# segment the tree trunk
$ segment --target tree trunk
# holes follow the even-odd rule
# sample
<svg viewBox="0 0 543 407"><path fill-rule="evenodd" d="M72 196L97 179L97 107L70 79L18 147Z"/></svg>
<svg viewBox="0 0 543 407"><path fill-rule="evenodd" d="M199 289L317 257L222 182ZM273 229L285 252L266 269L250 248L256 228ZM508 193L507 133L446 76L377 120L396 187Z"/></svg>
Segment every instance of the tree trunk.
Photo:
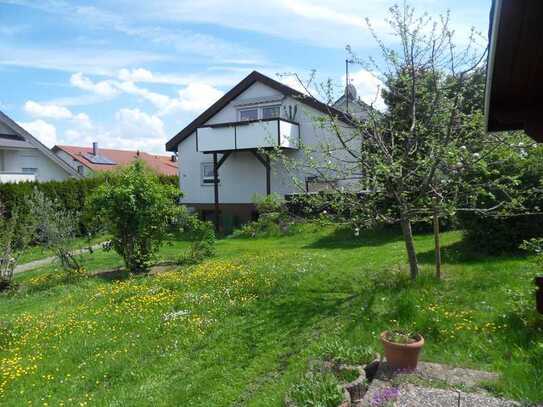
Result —
<svg viewBox="0 0 543 407"><path fill-rule="evenodd" d="M419 271L415 248L413 238L410 219L407 216L403 215L401 217L401 224L403 236L409 261L411 279L415 280L417 278Z"/></svg>
<svg viewBox="0 0 543 407"><path fill-rule="evenodd" d="M440 242L439 219L438 210L437 206L434 206L433 221L433 225L435 245L435 261L436 277L441 280L441 255Z"/></svg>

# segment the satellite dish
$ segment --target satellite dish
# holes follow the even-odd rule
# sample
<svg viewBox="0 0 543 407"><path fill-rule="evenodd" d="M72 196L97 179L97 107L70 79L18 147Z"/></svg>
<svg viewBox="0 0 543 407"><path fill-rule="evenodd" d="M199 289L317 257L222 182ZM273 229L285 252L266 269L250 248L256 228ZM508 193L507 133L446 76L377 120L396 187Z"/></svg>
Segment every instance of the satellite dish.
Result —
<svg viewBox="0 0 543 407"><path fill-rule="evenodd" d="M355 86L351 83L349 83L346 87L345 92L345 96L352 100L356 100L357 98L357 92Z"/></svg>

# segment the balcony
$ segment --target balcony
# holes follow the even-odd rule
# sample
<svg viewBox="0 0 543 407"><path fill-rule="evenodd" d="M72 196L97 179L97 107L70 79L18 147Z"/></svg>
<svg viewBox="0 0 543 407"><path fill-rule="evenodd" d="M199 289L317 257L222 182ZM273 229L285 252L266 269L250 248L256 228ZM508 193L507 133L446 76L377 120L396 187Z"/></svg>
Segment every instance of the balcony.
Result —
<svg viewBox="0 0 543 407"><path fill-rule="evenodd" d="M217 124L199 127L196 134L197 138L196 147L197 151L206 153L217 152L238 151L275 148L290 149L298 149L300 142L300 136L298 123L279 118L250 121L246 121Z"/></svg>
<svg viewBox="0 0 543 407"><path fill-rule="evenodd" d="M3 183L12 183L27 182L31 182L36 180L36 175L31 173L13 172L0 172L0 184Z"/></svg>

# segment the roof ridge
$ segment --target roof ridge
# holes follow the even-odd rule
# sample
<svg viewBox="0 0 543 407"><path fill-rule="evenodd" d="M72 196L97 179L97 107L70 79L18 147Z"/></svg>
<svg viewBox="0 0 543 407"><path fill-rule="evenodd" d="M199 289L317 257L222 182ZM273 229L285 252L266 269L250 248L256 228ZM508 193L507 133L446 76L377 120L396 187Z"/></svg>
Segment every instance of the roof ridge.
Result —
<svg viewBox="0 0 543 407"><path fill-rule="evenodd" d="M330 105L328 105L309 95L303 93L261 73L254 70L227 92L207 109L199 115L166 143L166 151L175 151L179 143L192 134L198 127L206 122L221 110L229 103L251 86L253 84L258 81L288 96L299 98L301 102L327 114L332 114L347 124L352 124L351 116L341 111Z"/></svg>

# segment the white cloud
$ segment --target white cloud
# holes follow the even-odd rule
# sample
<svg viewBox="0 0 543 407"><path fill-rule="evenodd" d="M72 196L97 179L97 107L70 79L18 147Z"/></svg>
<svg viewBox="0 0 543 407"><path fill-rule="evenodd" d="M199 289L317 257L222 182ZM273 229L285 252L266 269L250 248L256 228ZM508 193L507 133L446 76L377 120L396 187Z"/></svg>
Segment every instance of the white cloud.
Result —
<svg viewBox="0 0 543 407"><path fill-rule="evenodd" d="M75 114L64 106L50 103L41 103L29 100L24 105L24 111L36 118L47 118L59 120L62 119L69 119L79 126L87 128L91 128L92 124L89 116L85 113L81 113Z"/></svg>
<svg viewBox="0 0 543 407"><path fill-rule="evenodd" d="M296 14L307 19L324 21L342 25L353 26L360 28L365 27L365 22L362 17L354 15L351 13L343 13L322 5L316 5L312 3L291 0L284 2L286 8Z"/></svg>
<svg viewBox="0 0 543 407"><path fill-rule="evenodd" d="M72 119L75 123L84 128L91 129L93 126L89 116L85 113L80 113L73 116Z"/></svg>
<svg viewBox="0 0 543 407"><path fill-rule="evenodd" d="M284 75L279 78L279 81L292 88L299 91L300 92L306 94L308 94L308 89L306 89L305 85L306 84L299 81L304 79L296 77L294 74L287 74L289 75ZM309 91L311 92L310 88Z"/></svg>
<svg viewBox="0 0 543 407"><path fill-rule="evenodd" d="M150 115L138 109L122 108L116 113L115 117L118 122L121 133L134 139L149 138L165 138L164 124L158 116L154 115Z"/></svg>
<svg viewBox="0 0 543 407"><path fill-rule="evenodd" d="M20 123L21 127L22 127L49 148L53 147L57 142L57 132L55 126L40 119L30 122Z"/></svg>
<svg viewBox="0 0 543 407"><path fill-rule="evenodd" d="M14 46L8 42L0 42L1 51L0 56L0 65L26 67L55 70L70 72L83 72L88 74L107 75L113 75L123 67L169 60L170 56L148 52L117 49L109 49L65 48L27 47L20 45Z"/></svg>
<svg viewBox="0 0 543 407"><path fill-rule="evenodd" d="M195 82L190 83L184 88L179 90L177 99L139 86L132 80L148 82L160 82L160 78L154 76L152 72L142 68L131 70L125 69L119 70L118 77L122 80L120 81L109 79L98 82L94 82L89 78L80 73L73 74L70 79L70 83L77 88L106 97L113 97L123 93L137 96L151 103L157 110L158 115L162 116L173 113L180 110L194 112L200 111L204 109L223 95L223 92L208 84Z"/></svg>
<svg viewBox="0 0 543 407"><path fill-rule="evenodd" d="M34 117L40 117L56 119L64 119L71 118L73 115L71 111L65 107L59 105L51 104L43 104L30 100L28 100L24 105L24 110L28 113Z"/></svg>
<svg viewBox="0 0 543 407"><path fill-rule="evenodd" d="M144 112L139 109L126 108L122 108L115 113L113 122L107 126L94 124L90 127L67 128L61 138L62 144L84 146L91 146L93 142L98 142L99 146L106 148L133 150L164 154L164 146L168 138L163 121L156 115L152 115Z"/></svg>
<svg viewBox="0 0 543 407"><path fill-rule="evenodd" d="M154 82L155 78L152 72L148 70L143 68L130 69L122 68L118 74L118 78L123 81L136 82Z"/></svg>
<svg viewBox="0 0 543 407"><path fill-rule="evenodd" d="M117 77L120 81L138 83L148 83L187 86L192 83L197 82L205 83L214 86L229 86L240 80L242 76L249 73L248 68L232 68L222 66L218 67L212 67L208 68L208 72L199 72L191 74L182 74L168 73L168 74L153 72L144 68L136 68L130 69L124 68L118 71Z"/></svg>
<svg viewBox="0 0 543 407"><path fill-rule="evenodd" d="M114 87L110 81L106 80L98 82L94 82L80 72L72 74L70 78L70 82L74 87L109 98L117 95L118 93L117 89Z"/></svg>
<svg viewBox="0 0 543 407"><path fill-rule="evenodd" d="M170 97L154 92L150 91L147 89L139 87L132 82L121 82L114 84L117 88L126 93L135 95L139 96L153 104L157 108L161 110L167 109L170 105L171 101Z"/></svg>
<svg viewBox="0 0 543 407"><path fill-rule="evenodd" d="M223 92L209 85L201 83L192 83L178 92L179 98L179 104L182 110L196 112L202 111L209 107L213 103L217 101L223 94Z"/></svg>

